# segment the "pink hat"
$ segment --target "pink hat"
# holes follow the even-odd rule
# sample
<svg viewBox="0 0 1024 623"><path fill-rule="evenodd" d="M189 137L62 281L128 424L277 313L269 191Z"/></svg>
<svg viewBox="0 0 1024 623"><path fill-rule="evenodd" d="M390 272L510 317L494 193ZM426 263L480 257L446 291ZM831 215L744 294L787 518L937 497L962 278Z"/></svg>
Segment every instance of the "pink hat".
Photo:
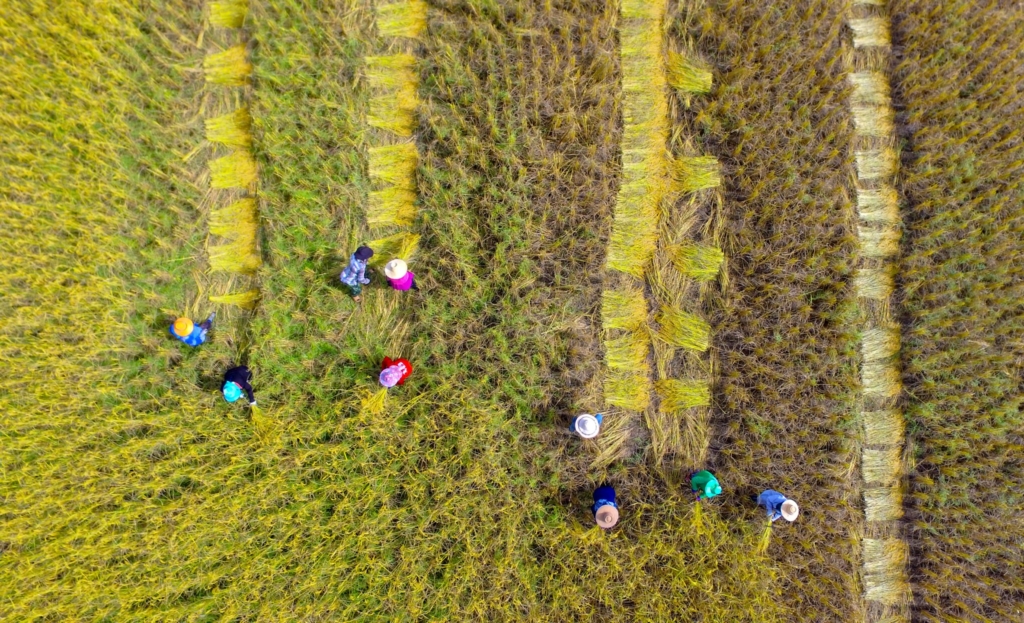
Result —
<svg viewBox="0 0 1024 623"><path fill-rule="evenodd" d="M394 387L402 377L402 372L399 366L395 365L382 370L379 376L380 383L386 388Z"/></svg>

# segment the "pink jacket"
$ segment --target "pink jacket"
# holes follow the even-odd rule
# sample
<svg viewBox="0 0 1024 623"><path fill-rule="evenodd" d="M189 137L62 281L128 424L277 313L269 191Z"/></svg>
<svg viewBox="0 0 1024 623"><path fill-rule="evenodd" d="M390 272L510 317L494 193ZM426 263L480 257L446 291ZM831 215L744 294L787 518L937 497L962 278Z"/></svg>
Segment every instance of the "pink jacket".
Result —
<svg viewBox="0 0 1024 623"><path fill-rule="evenodd" d="M400 291L409 290L412 286L415 275L409 270L402 278L396 279L388 279L388 280L393 288Z"/></svg>

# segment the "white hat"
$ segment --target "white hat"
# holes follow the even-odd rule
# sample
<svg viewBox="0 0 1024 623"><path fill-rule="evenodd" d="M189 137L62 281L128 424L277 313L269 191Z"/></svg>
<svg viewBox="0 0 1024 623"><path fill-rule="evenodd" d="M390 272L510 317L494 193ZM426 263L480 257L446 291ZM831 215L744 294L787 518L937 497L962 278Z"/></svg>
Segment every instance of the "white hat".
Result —
<svg viewBox="0 0 1024 623"><path fill-rule="evenodd" d="M615 526L619 518L619 512L617 508L609 504L600 506L595 514L595 519L598 526L603 529L609 529Z"/></svg>
<svg viewBox="0 0 1024 623"><path fill-rule="evenodd" d="M781 511L782 517L788 521L792 522L796 520L800 511L796 502L787 498L781 506Z"/></svg>
<svg viewBox="0 0 1024 623"><path fill-rule="evenodd" d="M408 268L406 262L400 259L394 259L385 264L384 271L387 277L391 279L400 279L408 273Z"/></svg>
<svg viewBox="0 0 1024 623"><path fill-rule="evenodd" d="M574 426L575 431L584 439L590 439L595 437L599 434L600 426L598 421L592 414L582 414L576 418Z"/></svg>

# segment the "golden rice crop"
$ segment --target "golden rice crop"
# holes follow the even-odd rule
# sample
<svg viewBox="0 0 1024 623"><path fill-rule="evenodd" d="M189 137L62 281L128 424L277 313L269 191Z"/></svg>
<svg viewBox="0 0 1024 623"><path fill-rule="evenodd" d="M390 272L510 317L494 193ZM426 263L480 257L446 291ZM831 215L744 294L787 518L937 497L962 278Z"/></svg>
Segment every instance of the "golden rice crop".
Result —
<svg viewBox="0 0 1024 623"><path fill-rule="evenodd" d="M710 92L713 80L712 72L706 66L687 54L670 51L667 58L667 81L674 88L693 94L704 94Z"/></svg>
<svg viewBox="0 0 1024 623"><path fill-rule="evenodd" d="M623 329L629 331L636 331L645 325L647 318L647 304L642 290L631 284L621 289L605 289L602 293L602 301L601 314L602 324L605 329Z"/></svg>
<svg viewBox="0 0 1024 623"><path fill-rule="evenodd" d="M227 114L205 120L206 136L207 140L230 147L249 149L252 145L252 139L250 127L251 121L248 107L241 107Z"/></svg>
<svg viewBox="0 0 1024 623"><path fill-rule="evenodd" d="M209 3L210 11L210 23L215 26L226 28L241 28L248 10L248 0L215 0Z"/></svg>
<svg viewBox="0 0 1024 623"><path fill-rule="evenodd" d="M604 381L604 403L633 411L642 411L646 409L650 402L651 381L647 369L634 372L624 371L610 371L607 374Z"/></svg>
<svg viewBox="0 0 1024 623"><path fill-rule="evenodd" d="M660 327L657 335L665 341L676 346L703 353L709 347L711 333L709 324L703 319L697 315L667 306L663 306L657 316L657 321Z"/></svg>
<svg viewBox="0 0 1024 623"><path fill-rule="evenodd" d="M260 293L258 289L251 289L245 291L237 292L221 295L214 295L209 297L210 302L236 306L245 310L253 310L258 304L260 297Z"/></svg>
<svg viewBox="0 0 1024 623"><path fill-rule="evenodd" d="M626 371L645 375L649 374L649 368L647 363L650 347L650 340L645 330L627 333L605 340L606 354L604 358L609 369Z"/></svg>
<svg viewBox="0 0 1024 623"><path fill-rule="evenodd" d="M375 267L381 267L392 259L399 258L408 261L415 257L419 245L420 235L407 232L400 232L387 237L373 240L365 244L376 251L369 264Z"/></svg>
<svg viewBox="0 0 1024 623"><path fill-rule="evenodd" d="M389 37L420 38L426 29L427 3L422 0L400 0L389 4L384 4L376 6L376 23L380 36Z"/></svg>
<svg viewBox="0 0 1024 623"><path fill-rule="evenodd" d="M209 165L211 176L211 187L220 189L237 188L253 188L257 181L257 166L255 160L249 151L240 149L220 158L210 160Z"/></svg>
<svg viewBox="0 0 1024 623"><path fill-rule="evenodd" d="M710 405L710 387L707 381L701 380L688 380L664 379L657 382L655 386L661 400L661 409L670 413L677 413L689 408Z"/></svg>
<svg viewBox="0 0 1024 623"><path fill-rule="evenodd" d="M698 280L705 281L712 280L718 276L724 258L724 254L721 249L710 245L683 244L678 246L673 256L676 267L684 274Z"/></svg>
<svg viewBox="0 0 1024 623"><path fill-rule="evenodd" d="M673 170L673 175L679 189L685 192L694 192L705 189L714 188L721 185L721 175L718 160L713 156L697 156L693 157L681 157L675 160Z"/></svg>
<svg viewBox="0 0 1024 623"><path fill-rule="evenodd" d="M369 227L396 226L409 226L414 222L417 212L416 204L417 196L415 191L394 187L390 187L381 191L370 192L366 220Z"/></svg>
<svg viewBox="0 0 1024 623"><path fill-rule="evenodd" d="M207 81L226 86L244 86L248 83L252 70L252 65L249 63L244 45L238 44L218 53L208 55L203 62L203 66Z"/></svg>
<svg viewBox="0 0 1024 623"><path fill-rule="evenodd" d="M369 173L372 180L386 183L399 188L410 189L415 188L415 174L418 163L418 155L416 145L412 143L401 143L393 145L372 147L368 150Z"/></svg>

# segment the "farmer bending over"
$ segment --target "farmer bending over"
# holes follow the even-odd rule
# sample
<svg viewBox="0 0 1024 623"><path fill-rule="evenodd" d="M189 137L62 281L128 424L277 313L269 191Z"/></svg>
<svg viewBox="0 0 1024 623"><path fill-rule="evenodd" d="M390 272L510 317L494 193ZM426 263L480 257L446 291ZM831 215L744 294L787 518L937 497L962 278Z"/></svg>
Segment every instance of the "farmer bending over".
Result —
<svg viewBox="0 0 1024 623"><path fill-rule="evenodd" d="M386 388L390 388L396 385L402 385L411 373L412 369L411 363L405 359L397 359L393 360L386 356L383 361L379 378L380 384Z"/></svg>
<svg viewBox="0 0 1024 623"><path fill-rule="evenodd" d="M179 317L170 325L170 332L175 338L192 347L197 347L205 342L215 316L217 312L212 312L208 318L196 326L192 320L186 317Z"/></svg>
<svg viewBox="0 0 1024 623"><path fill-rule="evenodd" d="M238 366L228 370L224 375L224 382L222 386L222 392L225 399L230 403L235 402L241 398L244 392L248 399L250 406L256 406L256 401L254 397L253 390L249 382L252 378L252 374L246 366Z"/></svg>
<svg viewBox="0 0 1024 623"><path fill-rule="evenodd" d="M390 284L395 290L404 291L411 289L419 291L415 281L415 274L409 271L406 262L400 259L394 259L385 264L384 271L386 276Z"/></svg>
<svg viewBox="0 0 1024 623"><path fill-rule="evenodd" d="M788 498L775 490L767 489L760 494L757 498L757 504L766 508L768 516L773 522L781 518L785 519L790 522L795 521L799 514L799 508L796 502Z"/></svg>
<svg viewBox="0 0 1024 623"><path fill-rule="evenodd" d="M591 509L594 514L595 520L598 526L603 529L609 529L615 526L619 518L619 513L616 501L616 494L614 488L608 484L604 484L596 489L593 494L594 503Z"/></svg>
<svg viewBox="0 0 1024 623"><path fill-rule="evenodd" d="M374 255L374 251L370 248L366 246L359 246L350 258L349 264L342 272L340 276L340 281L350 288L354 301L359 302L361 299L361 292L362 286L370 283L370 280L365 276L368 260Z"/></svg>
<svg viewBox="0 0 1024 623"><path fill-rule="evenodd" d="M696 494L698 500L711 498L721 494L722 489L718 480L710 471L702 470L691 475L691 491Z"/></svg>

